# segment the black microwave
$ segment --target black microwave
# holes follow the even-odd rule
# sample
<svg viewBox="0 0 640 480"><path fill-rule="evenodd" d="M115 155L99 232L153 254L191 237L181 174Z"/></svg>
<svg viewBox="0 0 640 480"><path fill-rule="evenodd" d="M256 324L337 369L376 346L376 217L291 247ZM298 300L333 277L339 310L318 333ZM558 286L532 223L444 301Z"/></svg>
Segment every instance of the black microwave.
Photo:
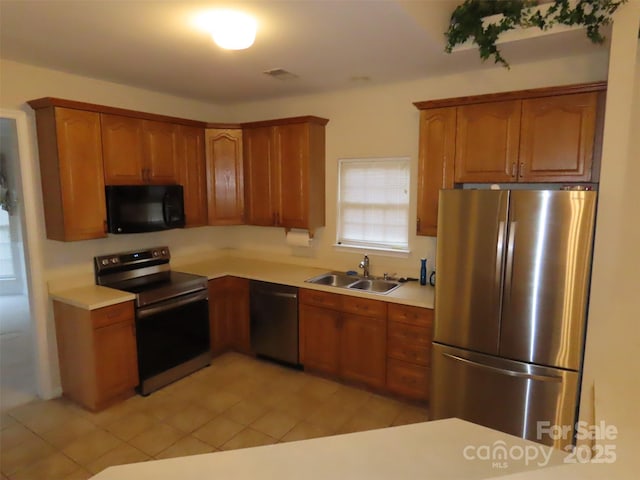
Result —
<svg viewBox="0 0 640 480"><path fill-rule="evenodd" d="M108 232L116 234L149 232L184 227L185 223L183 191L183 187L179 185L137 185L131 186L111 185L106 187Z"/></svg>

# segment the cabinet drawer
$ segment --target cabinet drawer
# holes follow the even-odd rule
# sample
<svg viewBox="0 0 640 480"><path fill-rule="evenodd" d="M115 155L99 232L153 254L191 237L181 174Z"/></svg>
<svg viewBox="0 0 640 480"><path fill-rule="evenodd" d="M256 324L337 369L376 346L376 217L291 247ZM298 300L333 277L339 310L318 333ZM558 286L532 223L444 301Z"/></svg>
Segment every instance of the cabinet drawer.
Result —
<svg viewBox="0 0 640 480"><path fill-rule="evenodd" d="M431 328L433 323L434 315L434 310L418 307L396 304L389 304L389 312L388 317L390 321L400 322L418 326Z"/></svg>
<svg viewBox="0 0 640 480"><path fill-rule="evenodd" d="M431 350L430 346L426 347L422 345L411 344L389 337L387 347L387 356L396 359L426 366L430 365L430 354Z"/></svg>
<svg viewBox="0 0 640 480"><path fill-rule="evenodd" d="M427 328L390 321L388 325L388 341L408 345L420 346L427 349L430 348L431 342L431 330Z"/></svg>
<svg viewBox="0 0 640 480"><path fill-rule="evenodd" d="M429 395L429 368L393 359L388 359L387 366L387 388L391 391L398 394L422 400L427 400Z"/></svg>
<svg viewBox="0 0 640 480"><path fill-rule="evenodd" d="M342 305L342 295L307 289L299 289L299 297L300 303L341 310Z"/></svg>
<svg viewBox="0 0 640 480"><path fill-rule="evenodd" d="M134 317L134 311L133 302L129 301L91 311L91 316L93 328L98 328L114 324L125 321L133 321Z"/></svg>
<svg viewBox="0 0 640 480"><path fill-rule="evenodd" d="M366 299L357 297L345 296L343 301L342 310L345 312L366 316L375 317L386 317L387 313L387 304L381 301Z"/></svg>

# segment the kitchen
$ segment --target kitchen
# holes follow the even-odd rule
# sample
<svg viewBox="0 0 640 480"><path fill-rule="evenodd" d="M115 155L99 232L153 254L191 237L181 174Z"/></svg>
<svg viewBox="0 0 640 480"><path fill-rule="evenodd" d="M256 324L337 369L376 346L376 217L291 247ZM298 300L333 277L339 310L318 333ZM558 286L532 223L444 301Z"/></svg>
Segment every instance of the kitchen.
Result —
<svg viewBox="0 0 640 480"><path fill-rule="evenodd" d="M2 107L21 109L26 100L47 96L78 99L188 118L238 121L312 114L331 119L327 126L327 199L335 198L336 158L406 154L417 159L418 114L411 102L427 99L595 81L608 78L610 84L625 75L623 66L628 58L624 52L613 51L607 74L607 54L597 50L588 55L513 65L510 72L498 69L478 70L473 74L454 74L382 86L373 86L348 92L293 97L287 101L277 100L249 102L227 106L207 104L54 71L6 60L2 64ZM633 294L615 286L634 285L634 277L623 269L633 254L634 226L624 222L623 217L634 218L631 201L621 195L632 195L632 175L625 174L625 168L634 169L614 162L607 162L606 158L633 158L626 152L628 129L611 127L605 133L605 160L603 164L599 225L609 232L631 229L629 235L603 237L601 246L596 242L592 303L589 323L596 333L588 337L594 357L587 354L586 380L608 383L617 354L624 360L633 347L634 313L637 309ZM216 227L121 237L68 244L40 239L44 255L43 282L76 276L80 283L92 278L90 258L101 254L163 244L170 245L175 258L232 247L239 248L248 258L267 256L301 264L316 265L323 263L342 270L353 269L360 260L359 255L334 252L331 246L335 237L334 227L329 220L324 230L317 234L313 259L304 252L292 252L284 243L282 229L258 227ZM417 276L418 258L425 256L432 262L435 258L435 238L411 237L412 256L408 259L392 260L372 255L372 270L377 275L387 272ZM44 375L43 391L56 392L57 361L50 318L38 320L49 341L43 346L49 358L41 363L44 369L53 373ZM623 83L621 88L609 91L609 101L614 102L619 94L620 123L627 126L624 104L628 102L630 86ZM637 386L624 384L620 399L628 401L631 410L635 396L630 389ZM335 218L335 205L327 200L327 219ZM619 339L610 326L612 321L621 322ZM587 410L591 409L588 395L585 400ZM380 122L381 117L394 120Z"/></svg>

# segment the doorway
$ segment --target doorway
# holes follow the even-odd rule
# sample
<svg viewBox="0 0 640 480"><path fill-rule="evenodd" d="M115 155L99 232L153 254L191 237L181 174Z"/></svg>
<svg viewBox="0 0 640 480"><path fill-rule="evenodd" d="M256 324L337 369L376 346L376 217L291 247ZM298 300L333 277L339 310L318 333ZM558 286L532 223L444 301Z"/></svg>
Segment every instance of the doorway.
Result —
<svg viewBox="0 0 640 480"><path fill-rule="evenodd" d="M26 272L23 226L24 215L21 191L20 163L16 120L11 118L0 118L0 310L1 314L0 319L0 409L3 411L34 399L37 391L33 329Z"/></svg>

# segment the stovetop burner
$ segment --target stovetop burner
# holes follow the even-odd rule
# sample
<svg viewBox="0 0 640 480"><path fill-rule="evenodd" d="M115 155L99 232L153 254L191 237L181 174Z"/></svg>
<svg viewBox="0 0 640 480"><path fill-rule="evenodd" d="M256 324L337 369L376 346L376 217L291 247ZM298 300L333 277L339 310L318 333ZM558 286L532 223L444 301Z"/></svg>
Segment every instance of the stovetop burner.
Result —
<svg viewBox="0 0 640 480"><path fill-rule="evenodd" d="M96 284L136 294L136 306L140 307L160 302L207 288L207 278L201 276L170 270L169 264L170 254L168 247L157 247L151 249L113 254L94 258Z"/></svg>

